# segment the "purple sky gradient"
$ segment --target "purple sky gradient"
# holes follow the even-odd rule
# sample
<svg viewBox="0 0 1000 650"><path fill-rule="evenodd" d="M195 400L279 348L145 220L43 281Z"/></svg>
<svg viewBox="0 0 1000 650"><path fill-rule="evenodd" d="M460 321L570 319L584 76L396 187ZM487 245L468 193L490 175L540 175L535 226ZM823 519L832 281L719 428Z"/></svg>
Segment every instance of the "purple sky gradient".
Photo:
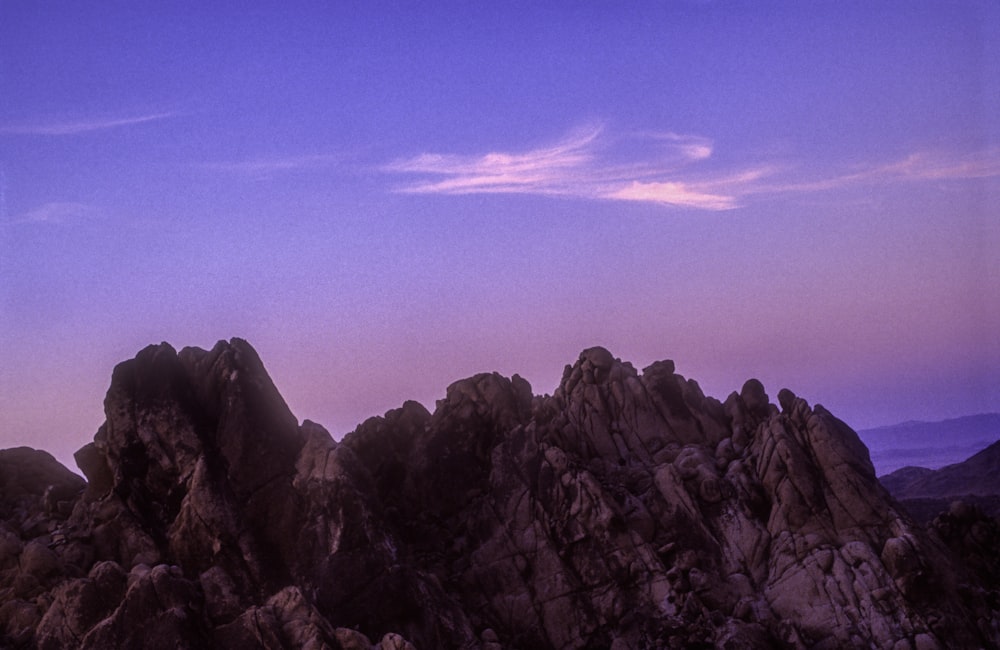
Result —
<svg viewBox="0 0 1000 650"><path fill-rule="evenodd" d="M933 420L1000 409L1000 5L995 2L853 2L425 3L232 3L22 3L0 1L0 445L48 448L64 461L96 431L112 367L151 342L210 347L218 339L241 335L255 345L296 415L323 423L337 436L409 398L432 407L450 382L483 370L523 374L539 393L550 393L582 348L600 344L639 367L666 357L720 400L750 377L760 377L773 397L785 385L859 429L913 419Z"/></svg>

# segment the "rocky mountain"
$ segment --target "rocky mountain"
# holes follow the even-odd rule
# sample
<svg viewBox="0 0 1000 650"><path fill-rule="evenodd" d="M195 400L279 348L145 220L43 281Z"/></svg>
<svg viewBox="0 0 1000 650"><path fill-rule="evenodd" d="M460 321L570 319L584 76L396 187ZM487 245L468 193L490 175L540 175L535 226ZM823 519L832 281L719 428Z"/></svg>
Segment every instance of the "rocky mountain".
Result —
<svg viewBox="0 0 1000 650"><path fill-rule="evenodd" d="M946 508L951 501L961 499L969 504L973 504L993 516L1000 516L1000 440L964 461L935 470L919 467L905 467L879 478L883 485L919 519L930 519Z"/></svg>
<svg viewBox="0 0 1000 650"><path fill-rule="evenodd" d="M974 508L958 509L927 530L913 521L876 479L867 451L853 430L825 410L782 389L775 406L755 379L719 403L663 360L639 371L600 347L583 351L552 396L535 396L525 380L486 373L454 383L432 413L414 401L367 421L338 443L317 423L297 424L250 345L236 338L208 350L151 346L115 368L105 402L106 422L76 457L87 484L42 452L15 448L0 455L0 646L12 648L465 648L469 649L688 648L980 648L1000 645L1000 588L996 523Z"/></svg>

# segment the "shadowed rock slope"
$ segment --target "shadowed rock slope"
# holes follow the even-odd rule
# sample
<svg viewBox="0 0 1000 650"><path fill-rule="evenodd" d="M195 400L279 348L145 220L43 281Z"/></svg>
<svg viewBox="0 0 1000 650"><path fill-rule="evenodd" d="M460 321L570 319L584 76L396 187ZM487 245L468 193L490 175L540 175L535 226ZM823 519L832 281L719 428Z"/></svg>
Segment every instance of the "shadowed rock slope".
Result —
<svg viewBox="0 0 1000 650"><path fill-rule="evenodd" d="M866 449L850 427L784 389L773 406L760 383L752 379L723 403L708 397L664 360L639 372L600 347L584 351L552 396L534 396L526 381L487 373L454 383L432 414L414 401L364 423L339 443L315 423L297 424L249 344L237 339L208 350L151 346L115 369L105 403L107 422L76 456L87 485L43 452L21 449L0 451L0 646L18 648L483 648L841 648L978 648L998 645L998 585L980 565L999 551L995 536L974 548L958 547L915 524L876 480ZM981 514L961 512L961 526L975 526Z"/></svg>

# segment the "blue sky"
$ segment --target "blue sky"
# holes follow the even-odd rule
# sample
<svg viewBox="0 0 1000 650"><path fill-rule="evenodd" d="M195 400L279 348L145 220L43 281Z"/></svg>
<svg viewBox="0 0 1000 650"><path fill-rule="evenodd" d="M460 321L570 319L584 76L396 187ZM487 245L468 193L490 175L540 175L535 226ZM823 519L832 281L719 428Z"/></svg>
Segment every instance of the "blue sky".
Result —
<svg viewBox="0 0 1000 650"><path fill-rule="evenodd" d="M1000 409L1000 52L1000 6L993 2L344 3L104 3L22 3L0 0L0 383L0 444L43 446L66 460L102 422L101 403L113 365L153 342L210 347L218 338L247 337L257 348L296 415L323 423L337 435L411 397L432 406L451 381L481 371L519 372L546 394L582 348L600 343L638 366L666 357L720 400L754 375L774 394L785 385L858 428Z"/></svg>

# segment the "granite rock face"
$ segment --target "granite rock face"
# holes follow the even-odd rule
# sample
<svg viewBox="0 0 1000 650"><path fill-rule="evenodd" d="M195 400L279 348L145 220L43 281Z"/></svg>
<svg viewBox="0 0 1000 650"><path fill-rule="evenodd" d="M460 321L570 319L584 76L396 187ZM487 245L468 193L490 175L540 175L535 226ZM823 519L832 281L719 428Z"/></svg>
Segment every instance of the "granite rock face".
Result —
<svg viewBox="0 0 1000 650"><path fill-rule="evenodd" d="M525 380L486 373L454 383L432 413L414 401L367 421L338 443L317 423L297 424L250 345L238 338L206 350L153 345L116 368L105 403L107 421L76 457L87 484L40 451L0 450L0 647L25 648L483 648L841 648L974 648L1000 645L999 536L995 520L959 507L928 529L914 523L877 481L865 447L848 425L783 389L775 406L755 379L719 403L663 360L639 372L602 348L585 349L552 396L535 396Z"/></svg>

